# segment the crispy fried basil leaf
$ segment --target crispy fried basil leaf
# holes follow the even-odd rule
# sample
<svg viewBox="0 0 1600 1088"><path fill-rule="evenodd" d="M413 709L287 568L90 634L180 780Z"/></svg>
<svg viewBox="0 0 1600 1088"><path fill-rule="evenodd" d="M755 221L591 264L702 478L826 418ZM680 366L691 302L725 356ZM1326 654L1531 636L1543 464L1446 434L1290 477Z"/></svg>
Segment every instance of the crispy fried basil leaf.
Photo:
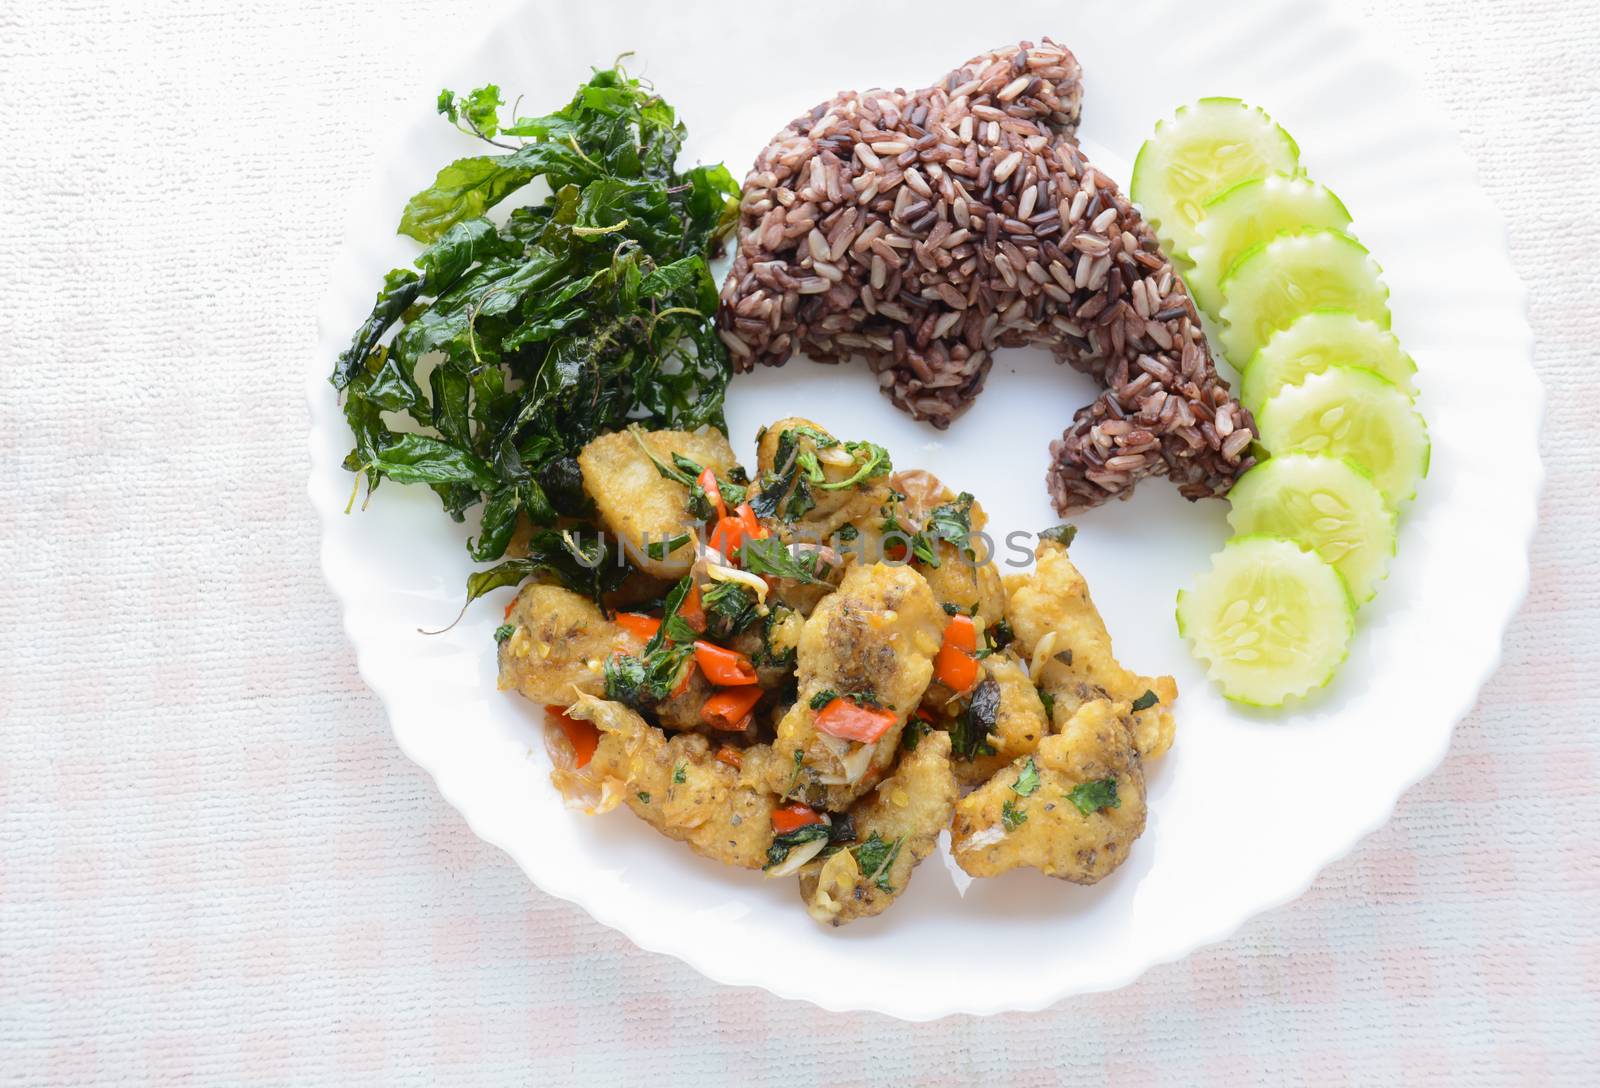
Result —
<svg viewBox="0 0 1600 1088"><path fill-rule="evenodd" d="M492 83L466 94L440 93L438 111L464 131L499 138L490 154L456 159L406 205L399 231L426 244L412 268L393 271L332 371L356 442L345 467L366 474L369 490L386 478L433 487L447 513L458 520L481 502L483 528L468 545L474 557L488 562L503 555L521 515L539 525L592 513L573 457L589 439L634 423L650 428L724 427L723 397L731 367L714 325L718 294L707 264L736 224L739 186L722 166L676 170L686 132L669 105L619 69L597 71L566 105L546 115L516 116ZM538 180L550 195L515 207L498 226L484 213ZM597 596L602 580L568 571L561 579ZM546 548L532 569L564 564L559 548Z"/></svg>

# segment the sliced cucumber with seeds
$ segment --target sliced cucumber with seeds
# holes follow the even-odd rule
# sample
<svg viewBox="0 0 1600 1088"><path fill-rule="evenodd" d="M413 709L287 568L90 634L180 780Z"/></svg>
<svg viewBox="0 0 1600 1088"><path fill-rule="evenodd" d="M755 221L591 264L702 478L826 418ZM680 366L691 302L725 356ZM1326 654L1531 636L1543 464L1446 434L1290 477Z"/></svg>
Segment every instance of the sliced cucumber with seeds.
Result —
<svg viewBox="0 0 1600 1088"><path fill-rule="evenodd" d="M1264 403L1284 386L1297 384L1310 374L1319 373L1333 366L1355 366L1369 369L1383 376L1409 394L1414 393L1415 363L1389 331L1347 312L1317 311L1301 316L1286 328L1275 332L1244 369L1240 386L1240 401L1254 413L1258 413Z"/></svg>
<svg viewBox="0 0 1600 1088"><path fill-rule="evenodd" d="M1309 376L1299 385L1284 387L1264 405L1257 418L1260 441L1273 456L1296 452L1323 453L1349 458L1368 472L1392 508L1414 496L1418 481L1427 474L1430 450L1425 425L1406 393L1375 372L1361 368L1337 367Z"/></svg>
<svg viewBox="0 0 1600 1088"><path fill-rule="evenodd" d="M1388 290L1381 280L1381 270L1362 244L1340 231L1316 229L1279 236L1242 254L1222 279L1220 289L1225 301L1219 312L1225 325L1221 337L1228 359L1238 368L1244 367L1274 332L1287 327L1299 316L1318 309L1341 309L1389 328Z"/></svg>
<svg viewBox="0 0 1600 1088"><path fill-rule="evenodd" d="M1346 656L1356 608L1339 574L1316 554L1285 538L1260 535L1235 538L1213 557L1212 568L1177 596L1179 634L1192 640L1196 655L1208 664L1208 675L1230 700L1271 708L1326 684Z"/></svg>
<svg viewBox="0 0 1600 1088"><path fill-rule="evenodd" d="M1184 258L1198 239L1194 230L1207 200L1240 181L1276 173L1295 173L1299 165L1299 150L1293 139L1263 111L1232 98L1204 98L1192 106L1180 108L1173 118L1158 123L1154 135L1142 145L1135 163L1129 191L1172 254Z"/></svg>
<svg viewBox="0 0 1600 1088"><path fill-rule="evenodd" d="M1383 578L1395 550L1395 517L1368 473L1347 459L1315 454L1288 454L1269 458L1240 477L1229 492L1229 523L1238 535L1275 534L1311 548L1340 573L1356 605L1362 604L1374 597L1377 582Z"/></svg>
<svg viewBox="0 0 1600 1088"><path fill-rule="evenodd" d="M1342 202L1331 191L1309 178L1274 175L1240 182L1205 203L1197 229L1198 242L1188 252L1194 267L1183 276L1197 303L1211 316L1216 317L1223 301L1219 283L1240 255L1284 232L1314 228L1347 229L1352 219Z"/></svg>

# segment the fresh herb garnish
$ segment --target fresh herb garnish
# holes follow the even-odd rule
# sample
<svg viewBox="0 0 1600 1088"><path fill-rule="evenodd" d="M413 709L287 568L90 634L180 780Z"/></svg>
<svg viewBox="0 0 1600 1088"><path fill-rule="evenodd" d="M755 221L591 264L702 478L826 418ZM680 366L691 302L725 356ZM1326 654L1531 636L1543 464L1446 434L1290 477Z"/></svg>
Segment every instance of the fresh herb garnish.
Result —
<svg viewBox="0 0 1600 1088"><path fill-rule="evenodd" d="M683 784L686 780L686 765L681 762L675 766L672 778L673 784Z"/></svg>
<svg viewBox="0 0 1600 1088"><path fill-rule="evenodd" d="M721 642L732 638L754 624L760 617L759 606L754 591L735 582L714 582L702 591L701 604L706 617L706 634L709 639Z"/></svg>
<svg viewBox="0 0 1600 1088"><path fill-rule="evenodd" d="M771 868L785 861L793 848L805 843L830 838L830 828L828 824L818 822L806 825L775 836L767 852L765 868Z"/></svg>
<svg viewBox="0 0 1600 1088"><path fill-rule="evenodd" d="M1056 700L1054 695L1041 689L1036 689L1038 695L1042 705L1043 705L1047 721L1053 720L1053 713Z"/></svg>
<svg viewBox="0 0 1600 1088"><path fill-rule="evenodd" d="M992 678L985 678L974 690L965 710L950 727L952 756L969 761L981 755L993 755L996 751L988 737L996 729L1001 693L999 683Z"/></svg>
<svg viewBox="0 0 1600 1088"><path fill-rule="evenodd" d="M1021 797L1026 797L1032 794L1038 789L1040 782L1040 776L1033 758L1029 756L1020 772L1016 781L1010 786L1011 790Z"/></svg>
<svg viewBox="0 0 1600 1088"><path fill-rule="evenodd" d="M1120 804L1117 787L1117 781L1113 776L1102 779L1081 783L1064 796L1086 817L1105 808L1119 808Z"/></svg>
<svg viewBox="0 0 1600 1088"><path fill-rule="evenodd" d="M747 538L742 541L738 550L740 563L744 569L755 574L788 579L804 583L817 584L823 583L830 568L817 551L804 552L796 556L777 535L759 539Z"/></svg>
<svg viewBox="0 0 1600 1088"><path fill-rule="evenodd" d="M1040 531L1038 535L1040 539L1054 542L1060 544L1063 548L1071 546L1076 534L1076 527L1068 522L1054 527Z"/></svg>
<svg viewBox="0 0 1600 1088"><path fill-rule="evenodd" d="M467 603L497 588L518 584L532 576L551 576L562 586L593 600L604 609L604 596L618 588L632 570L627 564L618 561L607 551L603 534L593 529L574 529L539 529L529 539L526 557L505 560L497 566L470 574L467 585Z"/></svg>
<svg viewBox="0 0 1600 1088"><path fill-rule="evenodd" d="M851 542L855 540L859 537L859 529L853 524L847 523L839 529L836 535L838 540L845 543Z"/></svg>
<svg viewBox="0 0 1600 1088"><path fill-rule="evenodd" d="M646 791L638 791L636 795L641 802L645 804L651 803L651 794Z"/></svg>
<svg viewBox="0 0 1600 1088"><path fill-rule="evenodd" d="M653 560L664 560L674 551L690 542L691 538L690 534L683 533L663 541L652 541L646 545L646 555Z"/></svg>
<svg viewBox="0 0 1600 1088"><path fill-rule="evenodd" d="M505 623L494 630L494 638L497 643L502 643L508 639L515 631L515 625L510 623Z"/></svg>
<svg viewBox="0 0 1600 1088"><path fill-rule="evenodd" d="M1159 700L1155 692L1147 689L1144 693L1131 704L1132 711L1139 712L1147 709L1157 704Z"/></svg>
<svg viewBox="0 0 1600 1088"><path fill-rule="evenodd" d="M571 511L571 456L596 435L636 422L649 428L725 427L722 401L731 366L714 326L718 291L707 264L736 225L739 185L722 165L675 168L686 133L670 106L637 80L614 68L596 72L567 106L548 116L504 116L499 89L491 84L464 95L441 92L437 108L451 122L505 151L452 161L407 204L399 230L427 246L411 268L390 271L367 318L337 361L330 381L342 394L355 443L344 465L375 489L384 479L429 485L455 521L482 503L482 531L469 545L473 558L487 562L503 556L519 517L545 527ZM537 181L549 195L493 223L484 213ZM514 568L495 571L488 581L502 586L526 575ZM525 573L544 573L535 559Z"/></svg>
<svg viewBox="0 0 1600 1088"><path fill-rule="evenodd" d="M908 720L903 730L901 740L903 749L908 752L915 750L921 739L933 728L930 722L919 717L914 716Z"/></svg>
<svg viewBox="0 0 1600 1088"><path fill-rule="evenodd" d="M928 517L924 531L930 540L947 542L956 546L961 553L975 559L976 553L972 545L971 511L974 501L974 495L962 491L954 501L933 508Z"/></svg>
<svg viewBox="0 0 1600 1088"><path fill-rule="evenodd" d="M903 837L897 837L892 843L884 841L877 831L873 831L867 840L853 848L860 872L886 894L892 894L894 890L888 879L890 868L900 852L904 841Z"/></svg>
<svg viewBox="0 0 1600 1088"><path fill-rule="evenodd" d="M838 693L832 689L823 689L811 697L808 704L812 710L820 710L839 697Z"/></svg>
<svg viewBox="0 0 1600 1088"><path fill-rule="evenodd" d="M1007 832L1013 831L1027 820L1027 813L1020 808L1013 805L1009 799L1002 804L1002 820L1004 827Z"/></svg>

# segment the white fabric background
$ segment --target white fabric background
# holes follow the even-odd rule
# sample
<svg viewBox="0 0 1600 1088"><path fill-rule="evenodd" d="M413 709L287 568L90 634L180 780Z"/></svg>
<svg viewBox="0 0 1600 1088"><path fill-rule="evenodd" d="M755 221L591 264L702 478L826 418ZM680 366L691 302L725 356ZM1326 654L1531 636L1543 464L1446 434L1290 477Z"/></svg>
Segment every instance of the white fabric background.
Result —
<svg viewBox="0 0 1600 1088"><path fill-rule="evenodd" d="M1071 1000L1044 1014L907 1026L877 1016L838 1016L705 982L673 961L638 952L570 906L538 894L503 856L479 843L392 745L379 705L360 683L317 564L315 523L305 497L303 369L343 210L372 174L396 108L427 109L439 50L491 27L506 3L113 4L0 2L0 653L0 1084L166 1081L225 1083L902 1083L1594 1083L1600 1079L1600 813L1595 802L1600 625L1595 253L1600 245L1600 15L1588 0L1361 2L1380 31L1396 36L1461 133L1509 221L1512 256L1532 290L1538 366L1551 399L1543 448L1548 472L1529 603L1509 633L1505 660L1439 773L1406 796L1390 826L1325 874L1302 901L1250 923L1233 939L1111 994Z"/></svg>

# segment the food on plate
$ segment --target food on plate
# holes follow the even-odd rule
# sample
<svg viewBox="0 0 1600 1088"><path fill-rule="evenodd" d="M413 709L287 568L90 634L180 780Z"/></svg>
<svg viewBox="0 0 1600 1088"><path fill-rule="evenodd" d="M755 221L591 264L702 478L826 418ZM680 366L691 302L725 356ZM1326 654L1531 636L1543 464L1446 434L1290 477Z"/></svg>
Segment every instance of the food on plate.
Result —
<svg viewBox="0 0 1600 1088"><path fill-rule="evenodd" d="M1175 726L1172 707L1178 692L1172 676L1144 677L1124 668L1113 655L1110 635L1089 594L1086 581L1069 558L1065 546L1046 540L1039 546L1034 572L1010 576L1007 616L1016 637L1015 646L1022 659L1028 662L1032 679L1047 696L1054 728L1059 728L1086 703L1106 699L1128 703L1131 726L1141 756L1151 759L1164 753L1172 743Z"/></svg>
<svg viewBox="0 0 1600 1088"><path fill-rule="evenodd" d="M1345 310L1385 328L1389 327L1388 290L1381 280L1381 270L1363 245L1341 231L1312 228L1295 233L1283 234L1244 253L1230 266L1218 289L1223 300L1219 314L1226 325L1220 337L1229 358L1244 365L1275 332L1289 326L1296 318L1317 309Z"/></svg>
<svg viewBox="0 0 1600 1088"><path fill-rule="evenodd" d="M1236 537L1212 557L1212 568L1177 596L1177 617L1180 634L1193 640L1196 655L1208 665L1208 675L1228 698L1251 705L1273 707L1325 685L1345 658L1354 623L1355 604L1338 572L1305 546L1275 536Z"/></svg>
<svg viewBox="0 0 1600 1088"><path fill-rule="evenodd" d="M1372 599L1395 550L1396 518L1369 473L1347 458L1324 454L1284 453L1267 459L1241 478L1230 496L1229 524L1237 536L1276 535L1306 545L1338 571L1358 606Z"/></svg>
<svg viewBox="0 0 1600 1088"><path fill-rule="evenodd" d="M1403 351L1393 333L1349 312L1323 310L1302 315L1285 328L1274 333L1246 365L1241 379L1240 398L1256 414L1266 402L1283 387L1299 384L1307 375L1321 372L1333 366L1355 366L1374 371L1410 395L1414 395L1415 362Z"/></svg>
<svg viewBox="0 0 1600 1088"><path fill-rule="evenodd" d="M1081 884L1094 884L1118 868L1145 827L1146 815L1145 783L1140 754L1135 743L1128 705L1099 698L1085 703L1069 716L1059 731L1043 739L1034 753L1020 758L958 802L952 833L952 857L970 876L995 876L1018 867L1037 868L1046 875Z"/></svg>
<svg viewBox="0 0 1600 1088"><path fill-rule="evenodd" d="M1047 484L1056 509L1065 514L1125 494L1145 475L1170 475L1189 499L1222 494L1249 465L1254 423L1216 371L1194 304L1155 235L1113 181L1086 158L1074 139L1082 88L1078 63L1069 51L1047 39L984 53L922 90L844 92L794 120L760 153L743 186L738 250L721 294L719 329L737 370L785 363L797 350L824 362L864 356L891 401L917 418L945 427L979 394L996 348L1039 343L1107 388L1052 444Z"/></svg>
<svg viewBox="0 0 1600 1088"><path fill-rule="evenodd" d="M778 725L775 747L781 754L793 753L793 766L773 765L771 785L775 791L833 811L841 810L877 784L895 760L903 728L930 682L946 619L926 581L912 566L852 563L836 591L824 598L806 621L797 652L797 700Z"/></svg>
<svg viewBox="0 0 1600 1088"><path fill-rule="evenodd" d="M915 749L901 757L893 775L851 806L846 817L853 831L853 844L830 844L800 871L800 894L814 920L835 926L883 912L907 886L913 869L936 848L940 833L950 826L959 790L951 765L949 735L938 731L923 738Z"/></svg>
<svg viewBox="0 0 1600 1088"><path fill-rule="evenodd" d="M602 520L639 554L636 562L641 570L660 578L678 578L687 572L695 556L689 530L698 523L686 506L690 493L701 472L709 469L715 476L728 477L738 461L723 433L708 426L694 431L645 431L635 428L600 436L587 444L577 458L585 490ZM674 455L691 463L697 472L679 468L675 475L663 475L656 466L672 461Z"/></svg>
<svg viewBox="0 0 1600 1088"><path fill-rule="evenodd" d="M502 690L515 690L536 703L565 705L577 693L597 694L604 689L603 664L614 652L632 650L640 641L637 635L603 614L594 601L561 586L530 582L520 590L506 612L498 651L499 685Z"/></svg>
<svg viewBox="0 0 1600 1088"><path fill-rule="evenodd" d="M1352 217L1333 192L1308 177L1274 175L1240 182L1206 202L1197 226L1198 240L1189 251L1193 266L1183 274L1197 304L1211 317L1217 318L1222 301L1221 281L1241 255L1283 233L1319 227L1348 232Z"/></svg>
<svg viewBox="0 0 1600 1088"><path fill-rule="evenodd" d="M1228 698L1271 707L1325 685L1345 656L1353 608L1372 598L1396 548L1396 508L1413 497L1428 467L1429 447L1424 421L1413 405L1415 365L1390 332L1389 292L1376 261L1351 233L1351 215L1333 192L1300 172L1298 146L1263 113L1233 100L1207 99L1160 124L1136 163L1133 191L1145 210L1188 265L1183 273L1202 308L1222 322L1220 337L1227 359L1243 372L1239 400L1256 419L1256 456L1271 455L1242 475L1228 495L1235 537L1194 587L1179 594L1178 623Z"/></svg>
<svg viewBox="0 0 1600 1088"><path fill-rule="evenodd" d="M838 926L888 909L956 816L963 787L986 799L1016 784L1018 766L1030 759L1065 794L1121 789L1124 808L1108 816L1091 806L1066 823L1044 815L1016 845L969 858L974 874L1030 863L1083 883L1101 878L1119 863L1143 822L1142 760L1160 755L1172 743L1174 684L1125 670L1112 656L1110 637L1065 549L1067 527L1048 532L1036 571L1004 582L975 534L985 523L980 504L921 470L895 470L887 450L871 441L842 441L814 421L791 416L763 429L753 480L716 434L636 429L593 438L577 455L595 508L569 565L548 554L502 563L504 584L526 576L499 631L500 684L545 707L553 782L574 807L596 814L624 805L665 835L714 860L797 880L806 911L818 922ZM659 530L691 538L684 574L667 579L636 550ZM1079 709L1114 702L1123 751L1113 752L1108 727ZM981 844L987 802L973 801L967 825ZM602 568L575 575L580 555Z"/></svg>
<svg viewBox="0 0 1600 1088"><path fill-rule="evenodd" d="M491 84L463 96L441 92L439 111L465 131L487 142L492 153L456 159L406 205L399 230L426 246L411 268L389 272L373 308L332 372L356 443L344 466L375 489L383 479L430 485L457 522L481 503L481 530L468 546L476 561L498 560L516 535L582 511L584 500L574 456L590 439L635 422L651 428L723 428L723 395L730 370L726 350L714 329L716 290L707 265L735 224L737 187L722 165L678 169L677 158L687 133L669 105L642 83L616 68L596 72L565 107L545 116L503 109L499 89ZM558 564L561 544L547 539L542 548ZM509 213L485 214L503 202L515 205Z"/></svg>
<svg viewBox="0 0 1600 1088"><path fill-rule="evenodd" d="M770 798L764 786L764 765L770 760L770 748L757 744L741 750L737 764L718 758L715 746L699 733L676 733L670 737L624 705L583 694L567 712L573 717L594 723L601 735L588 769L591 777L617 782L615 793L635 814L668 837L682 841L698 854L733 866L761 869L773 841Z"/></svg>
<svg viewBox="0 0 1600 1088"><path fill-rule="evenodd" d="M1262 409L1262 443L1273 454L1296 452L1324 453L1349 458L1369 474L1392 508L1412 498L1429 465L1430 447L1423 418L1414 410L1412 399L1384 378L1369 370L1340 366L1306 377L1300 384L1279 390Z"/></svg>
<svg viewBox="0 0 1600 1088"><path fill-rule="evenodd" d="M1299 170L1299 149L1294 140L1263 111L1234 98L1210 97L1178 109L1172 118L1158 122L1153 136L1143 144L1135 161L1130 188L1133 197L1175 256L1186 259L1201 238L1198 228L1207 202L1239 182L1276 174L1293 174Z"/></svg>

